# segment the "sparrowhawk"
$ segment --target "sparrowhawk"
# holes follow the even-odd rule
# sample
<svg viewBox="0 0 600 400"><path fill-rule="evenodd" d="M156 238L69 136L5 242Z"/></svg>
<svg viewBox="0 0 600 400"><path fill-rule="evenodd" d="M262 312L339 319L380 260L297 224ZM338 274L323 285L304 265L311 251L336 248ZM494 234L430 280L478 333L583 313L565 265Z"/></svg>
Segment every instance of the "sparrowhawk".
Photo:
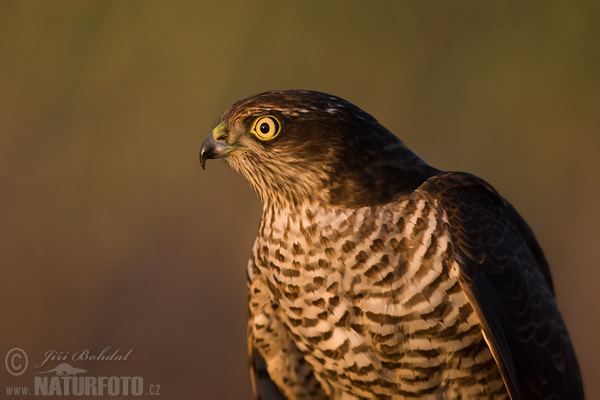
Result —
<svg viewBox="0 0 600 400"><path fill-rule="evenodd" d="M226 111L221 122L201 144L200 159L204 168L206 159L224 157L229 165L248 180L263 202L262 218L247 269L249 297L248 347L254 396L264 399L452 398L581 399L583 391L577 360L564 323L557 308L548 264L529 226L512 206L485 181L467 173L441 171L427 164L370 115L341 98L318 92L289 90L260 93L237 102Z"/></svg>

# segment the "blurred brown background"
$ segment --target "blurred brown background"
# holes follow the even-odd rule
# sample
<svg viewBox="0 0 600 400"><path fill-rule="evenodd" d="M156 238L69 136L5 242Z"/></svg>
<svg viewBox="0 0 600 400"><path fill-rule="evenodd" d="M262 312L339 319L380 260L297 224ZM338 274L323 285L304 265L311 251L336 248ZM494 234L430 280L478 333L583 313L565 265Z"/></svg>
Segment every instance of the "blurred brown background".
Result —
<svg viewBox="0 0 600 400"><path fill-rule="evenodd" d="M1 398L7 385L31 385L36 371L33 367L47 350L70 351L92 348L97 352L108 346L134 352L126 362L71 362L94 376L143 376L145 384L160 383L162 398L249 399L245 330L246 311L245 266L260 216L260 203L246 182L219 161L209 161L204 173L197 160L200 143L230 104L245 96L270 89L307 88L339 95L367 110L437 168L470 171L491 182L530 222L551 264L560 307L567 322L581 364L588 398L600 398L600 381L595 376L600 366L599 234L600 162L600 2L422 3L398 1L288 2L86 1L2 1L0 11L0 359L15 345L28 351L30 368L22 377L11 377L0 364Z"/></svg>

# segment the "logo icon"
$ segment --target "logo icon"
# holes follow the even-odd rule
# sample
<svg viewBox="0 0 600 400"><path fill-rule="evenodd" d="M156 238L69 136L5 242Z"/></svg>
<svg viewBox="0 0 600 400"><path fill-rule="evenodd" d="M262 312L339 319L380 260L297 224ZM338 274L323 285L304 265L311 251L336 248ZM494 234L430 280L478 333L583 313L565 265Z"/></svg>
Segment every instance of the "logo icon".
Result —
<svg viewBox="0 0 600 400"><path fill-rule="evenodd" d="M51 370L38 372L38 374L43 374L48 373L55 372L57 376L74 376L78 374L86 373L86 370L80 368L76 368L72 366L67 363L61 363Z"/></svg>
<svg viewBox="0 0 600 400"><path fill-rule="evenodd" d="M8 372L14 376L19 376L23 374L27 369L28 365L28 357L25 351L18 347L14 347L8 351L5 357L5 367Z"/></svg>

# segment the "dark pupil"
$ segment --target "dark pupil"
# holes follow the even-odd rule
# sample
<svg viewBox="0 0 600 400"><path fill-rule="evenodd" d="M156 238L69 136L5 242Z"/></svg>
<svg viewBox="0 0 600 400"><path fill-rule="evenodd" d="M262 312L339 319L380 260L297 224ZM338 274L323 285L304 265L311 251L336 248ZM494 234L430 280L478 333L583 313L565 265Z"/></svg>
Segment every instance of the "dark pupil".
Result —
<svg viewBox="0 0 600 400"><path fill-rule="evenodd" d="M261 133L265 134L269 132L270 129L269 124L265 123L262 123L259 128L261 132Z"/></svg>

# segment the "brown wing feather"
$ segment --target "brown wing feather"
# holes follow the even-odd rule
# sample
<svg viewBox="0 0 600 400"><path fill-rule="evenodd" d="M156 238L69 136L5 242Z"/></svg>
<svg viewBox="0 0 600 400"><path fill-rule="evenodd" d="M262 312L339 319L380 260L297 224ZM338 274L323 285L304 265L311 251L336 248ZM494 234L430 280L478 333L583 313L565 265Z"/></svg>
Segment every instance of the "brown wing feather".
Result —
<svg viewBox="0 0 600 400"><path fill-rule="evenodd" d="M583 399L583 389L578 364L564 323L555 302L549 268L541 250L531 230L515 210L486 182L469 174L449 172L432 177L418 189L438 199L447 213L458 260L461 268L462 286L482 321L484 334L513 399L544 398Z"/></svg>
<svg viewBox="0 0 600 400"><path fill-rule="evenodd" d="M250 376L253 395L255 400L285 400L286 398L282 395L277 386L271 379L268 373L266 362L256 349L252 346L252 338L249 334L248 346L250 367Z"/></svg>

